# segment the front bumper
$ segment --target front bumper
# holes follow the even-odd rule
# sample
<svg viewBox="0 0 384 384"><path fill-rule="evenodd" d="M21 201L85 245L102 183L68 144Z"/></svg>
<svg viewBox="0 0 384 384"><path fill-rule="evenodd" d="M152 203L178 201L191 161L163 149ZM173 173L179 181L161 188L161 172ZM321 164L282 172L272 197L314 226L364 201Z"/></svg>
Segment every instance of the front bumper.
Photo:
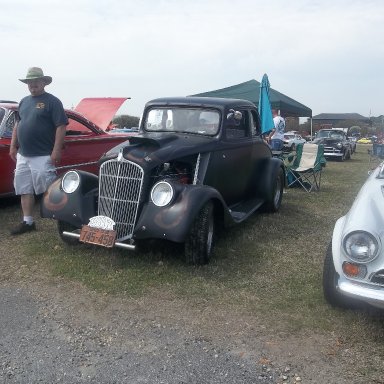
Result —
<svg viewBox="0 0 384 384"><path fill-rule="evenodd" d="M115 242L114 245L114 247L120 248L128 250L135 250L136 246L134 244L119 242ZM70 238L80 239L80 233L70 232L65 231L61 233L64 236Z"/></svg>
<svg viewBox="0 0 384 384"><path fill-rule="evenodd" d="M339 151L338 152L334 151L328 151L324 150L324 156L327 157L335 157L339 158L343 157L343 153Z"/></svg>
<svg viewBox="0 0 384 384"><path fill-rule="evenodd" d="M343 276L340 276L338 283L338 289L340 292L342 294L355 299L366 302L376 307L383 308L384 310L384 287L375 284L371 284L363 282L349 280Z"/></svg>

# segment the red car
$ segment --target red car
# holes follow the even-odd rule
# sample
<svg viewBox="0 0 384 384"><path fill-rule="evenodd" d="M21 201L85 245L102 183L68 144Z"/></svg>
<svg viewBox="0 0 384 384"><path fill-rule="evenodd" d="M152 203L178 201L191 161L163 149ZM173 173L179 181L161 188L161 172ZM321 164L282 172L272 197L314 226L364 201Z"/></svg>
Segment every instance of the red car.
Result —
<svg viewBox="0 0 384 384"><path fill-rule="evenodd" d="M57 169L59 175L72 168L79 169L96 174L98 173L98 161L101 156L110 149L120 143L128 140L129 136L135 135L135 133L118 132L120 133L107 132L108 127L117 111L127 98L84 98L73 111L66 109L66 113L69 120L67 130L62 158L60 165ZM18 103L10 101L0 101L0 198L14 194L13 179L15 164L9 155L9 150L13 128L18 118Z"/></svg>

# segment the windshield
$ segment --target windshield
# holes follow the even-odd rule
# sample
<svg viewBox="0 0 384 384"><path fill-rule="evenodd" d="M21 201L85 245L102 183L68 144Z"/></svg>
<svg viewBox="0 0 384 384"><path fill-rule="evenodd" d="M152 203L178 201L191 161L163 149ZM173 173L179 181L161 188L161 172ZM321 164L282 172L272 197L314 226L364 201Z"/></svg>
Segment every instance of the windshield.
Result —
<svg viewBox="0 0 384 384"><path fill-rule="evenodd" d="M12 136L12 132L17 120L17 115L16 111L11 111L9 114L5 113L5 109L0 108L0 136L4 138L11 138Z"/></svg>
<svg viewBox="0 0 384 384"><path fill-rule="evenodd" d="M157 132L163 131L168 132L178 132L191 133L211 136L217 134L219 128L220 114L217 110L198 108L190 108L176 107L174 108L155 108L148 111L145 122L144 120L144 128L146 131Z"/></svg>
<svg viewBox="0 0 384 384"><path fill-rule="evenodd" d="M319 131L316 136L318 138L328 138L330 135L331 131Z"/></svg>

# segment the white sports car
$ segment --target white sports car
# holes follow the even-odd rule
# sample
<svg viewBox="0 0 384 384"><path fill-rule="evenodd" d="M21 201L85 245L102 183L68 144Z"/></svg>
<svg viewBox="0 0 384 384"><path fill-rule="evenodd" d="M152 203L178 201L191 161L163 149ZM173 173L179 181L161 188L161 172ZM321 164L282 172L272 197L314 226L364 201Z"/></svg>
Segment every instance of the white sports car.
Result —
<svg viewBox="0 0 384 384"><path fill-rule="evenodd" d="M300 136L302 135L300 135L295 132L287 132L284 134L284 138L283 140L284 144L284 148L294 151L295 150L297 145L305 142L307 141Z"/></svg>
<svg viewBox="0 0 384 384"><path fill-rule="evenodd" d="M359 192L349 212L344 216L338 219L335 225L331 242L328 247L324 263L323 276L323 290L326 300L332 305L347 308L353 308L364 302L377 307L384 308L384 162L372 172Z"/></svg>

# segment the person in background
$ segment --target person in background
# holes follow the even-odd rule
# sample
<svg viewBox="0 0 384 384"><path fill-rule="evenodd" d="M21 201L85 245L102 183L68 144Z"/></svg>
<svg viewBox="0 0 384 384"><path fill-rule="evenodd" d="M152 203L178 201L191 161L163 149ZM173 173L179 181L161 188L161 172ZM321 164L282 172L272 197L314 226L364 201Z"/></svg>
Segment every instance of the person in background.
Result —
<svg viewBox="0 0 384 384"><path fill-rule="evenodd" d="M270 143L272 151L281 151L283 148L284 143L283 141L284 137L285 125L285 120L278 114L278 110L276 109L272 109L272 113L273 117L274 127L271 131L268 136L268 142Z"/></svg>
<svg viewBox="0 0 384 384"><path fill-rule="evenodd" d="M68 120L61 102L57 97L45 92L45 86L52 82L52 77L45 76L41 68L33 67L28 70L26 78L18 80L28 85L30 95L23 98L19 104L19 115L20 119L13 129L9 155L16 163L14 179L14 186L16 195L20 195L23 220L15 229L11 230L11 235L17 235L32 231L36 229L33 217L33 209L35 201L35 195L43 194L56 177L56 167L60 161Z"/></svg>

